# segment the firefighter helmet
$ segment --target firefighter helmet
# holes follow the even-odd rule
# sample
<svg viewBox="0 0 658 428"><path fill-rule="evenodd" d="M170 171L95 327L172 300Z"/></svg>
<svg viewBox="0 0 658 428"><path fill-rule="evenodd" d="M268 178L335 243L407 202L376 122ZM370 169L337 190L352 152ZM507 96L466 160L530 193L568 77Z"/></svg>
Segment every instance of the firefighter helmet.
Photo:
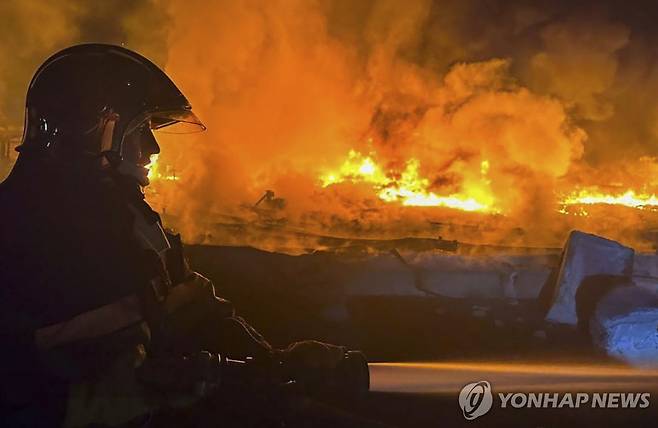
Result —
<svg viewBox="0 0 658 428"><path fill-rule="evenodd" d="M146 125L152 129L166 128L174 133L206 129L200 120L193 114L190 103L166 74L148 59L130 50L118 46L102 44L82 44L70 47L51 56L37 71L32 79L27 92L25 126L22 144L17 150L22 153L48 154L60 160L106 157L110 160L121 160L124 137Z"/></svg>

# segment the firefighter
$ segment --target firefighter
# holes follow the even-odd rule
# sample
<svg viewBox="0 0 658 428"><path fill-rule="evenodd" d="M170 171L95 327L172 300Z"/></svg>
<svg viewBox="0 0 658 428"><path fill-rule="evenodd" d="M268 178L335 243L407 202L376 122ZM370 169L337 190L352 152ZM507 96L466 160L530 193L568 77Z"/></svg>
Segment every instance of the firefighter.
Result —
<svg viewBox="0 0 658 428"><path fill-rule="evenodd" d="M343 356L343 348L316 342L300 342L283 351L274 350L247 322L236 316L230 303L217 297L212 282L187 267L179 237L164 231L159 215L144 200L143 187L148 185L148 162L160 150L152 132L166 127L205 129L183 94L161 69L139 54L115 45L87 44L71 47L53 55L36 71L27 91L24 134L17 161L9 177L0 186L0 280L1 418L18 426L118 426L140 420L164 405L185 402L187 398L152 392L148 383L140 377L140 369L153 360L205 350L239 356L278 355L312 366L334 366Z"/></svg>

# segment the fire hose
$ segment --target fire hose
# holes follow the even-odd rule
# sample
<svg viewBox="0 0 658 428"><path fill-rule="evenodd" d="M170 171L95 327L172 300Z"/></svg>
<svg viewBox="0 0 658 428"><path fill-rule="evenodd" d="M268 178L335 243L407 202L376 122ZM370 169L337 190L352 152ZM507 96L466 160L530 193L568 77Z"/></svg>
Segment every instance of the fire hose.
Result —
<svg viewBox="0 0 658 428"><path fill-rule="evenodd" d="M303 394L327 396L351 399L364 396L369 390L370 382L368 363L363 353L359 351L346 351L342 360L333 368L314 368L298 366L276 358L270 358L265 361L254 358L235 359L224 355L204 351L194 355L160 358L145 362L138 372L138 376L143 383L161 390L176 391L204 397L219 389L237 386L242 388L246 386L263 387L299 392Z"/></svg>

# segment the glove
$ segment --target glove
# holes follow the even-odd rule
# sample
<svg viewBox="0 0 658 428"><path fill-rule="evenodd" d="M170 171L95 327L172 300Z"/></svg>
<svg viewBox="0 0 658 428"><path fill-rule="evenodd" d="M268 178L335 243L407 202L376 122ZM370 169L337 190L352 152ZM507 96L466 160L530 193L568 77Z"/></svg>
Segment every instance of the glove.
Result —
<svg viewBox="0 0 658 428"><path fill-rule="evenodd" d="M297 367L315 369L334 369L342 361L345 355L345 348L343 347L312 340L307 340L303 341L295 342L282 351L283 361Z"/></svg>

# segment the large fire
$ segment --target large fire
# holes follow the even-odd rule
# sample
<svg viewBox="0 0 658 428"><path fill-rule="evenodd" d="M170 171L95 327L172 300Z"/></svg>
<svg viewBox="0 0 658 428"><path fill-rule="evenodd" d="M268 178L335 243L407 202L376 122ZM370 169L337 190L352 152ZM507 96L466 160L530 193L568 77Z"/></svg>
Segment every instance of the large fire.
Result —
<svg viewBox="0 0 658 428"><path fill-rule="evenodd" d="M658 162L652 143L657 137L655 98L646 95L657 81L643 82L646 71L621 69L644 61L617 61L618 51L633 44L622 27L599 18L585 22L560 18L525 22L531 14L499 14L503 17L525 17L519 22L500 21L473 43L474 34L462 32L461 9L444 10L424 2L368 2L357 12L345 2L265 2L257 7L253 3L229 2L200 15L183 3L172 3L173 24L167 46L166 71L182 89L208 127L206 134L179 137L163 146L162 155L152 169L153 190L171 223L193 242L267 244L274 230L281 245L289 245L284 232L350 238L438 237L479 244L519 246L559 246L571 228L653 245L658 215ZM643 52L643 44L624 53ZM507 28L513 32L488 37ZM215 41L209 50L202 40Z"/></svg>
<svg viewBox="0 0 658 428"><path fill-rule="evenodd" d="M412 158L408 159L403 169L386 168L377 163L375 153L365 155L355 150L350 150L346 160L337 168L320 174L319 181L322 188L343 183L363 183L370 184L378 198L385 202L396 203L406 206L435 207L445 207L464 211L501 214L496 204L496 199L490 188L491 180L488 176L490 165L488 159L480 162L480 180L465 186L461 192L444 195L440 195L430 190L431 185L429 179L421 175L419 159ZM644 209L658 207L658 196L629 189L624 192L606 193L594 188L573 191L557 198L560 213L586 217L589 213L581 207L587 205L616 205L639 209ZM152 183L160 180L177 181L181 179L169 165L161 165L158 161L159 155L152 155L148 176ZM579 209L568 209L577 205Z"/></svg>
<svg viewBox="0 0 658 428"><path fill-rule="evenodd" d="M483 160L480 165L480 181L464 187L463 192L446 195L438 195L430 189L430 180L420 175L420 161L414 158L408 159L403 170L399 171L384 168L376 162L374 154L364 155L352 149L347 158L338 169L321 174L320 179L323 187L346 182L371 184L378 197L385 202L396 202L406 206L445 207L468 211L476 211L484 213L500 213L490 187L491 181L488 177L490 165L489 160ZM604 204L623 206L640 209L658 207L658 197L654 194L650 194L628 190L622 193L607 193L594 189L582 189L577 191L573 191L557 199L560 213L582 216L589 214L584 209L570 210L565 207L574 206Z"/></svg>
<svg viewBox="0 0 658 428"><path fill-rule="evenodd" d="M38 64L58 49L77 42L100 40L124 45L147 56L164 69L189 100L209 130L205 134L179 135L157 133L163 154L151 163L149 201L166 213L167 221L191 242L233 243L260 246L270 238L253 230L290 230L322 236L361 238L440 237L481 244L527 246L560 246L567 231L574 228L609 236L639 248L636 241L658 246L658 110L654 94L658 91L655 36L620 4L604 13L587 13L574 2L561 2L548 8L524 2L498 2L483 8L481 2L395 1L168 1L160 8L141 6L125 9L107 32L95 25L109 16L103 8L80 7L75 14L57 2L38 10L54 26L45 38L35 37L32 2L15 2L4 13L25 55L15 56L16 43L2 44L8 62L0 70L0 139L8 141L4 129L20 140L24 90ZM0 174L8 170L10 149L0 151Z"/></svg>

